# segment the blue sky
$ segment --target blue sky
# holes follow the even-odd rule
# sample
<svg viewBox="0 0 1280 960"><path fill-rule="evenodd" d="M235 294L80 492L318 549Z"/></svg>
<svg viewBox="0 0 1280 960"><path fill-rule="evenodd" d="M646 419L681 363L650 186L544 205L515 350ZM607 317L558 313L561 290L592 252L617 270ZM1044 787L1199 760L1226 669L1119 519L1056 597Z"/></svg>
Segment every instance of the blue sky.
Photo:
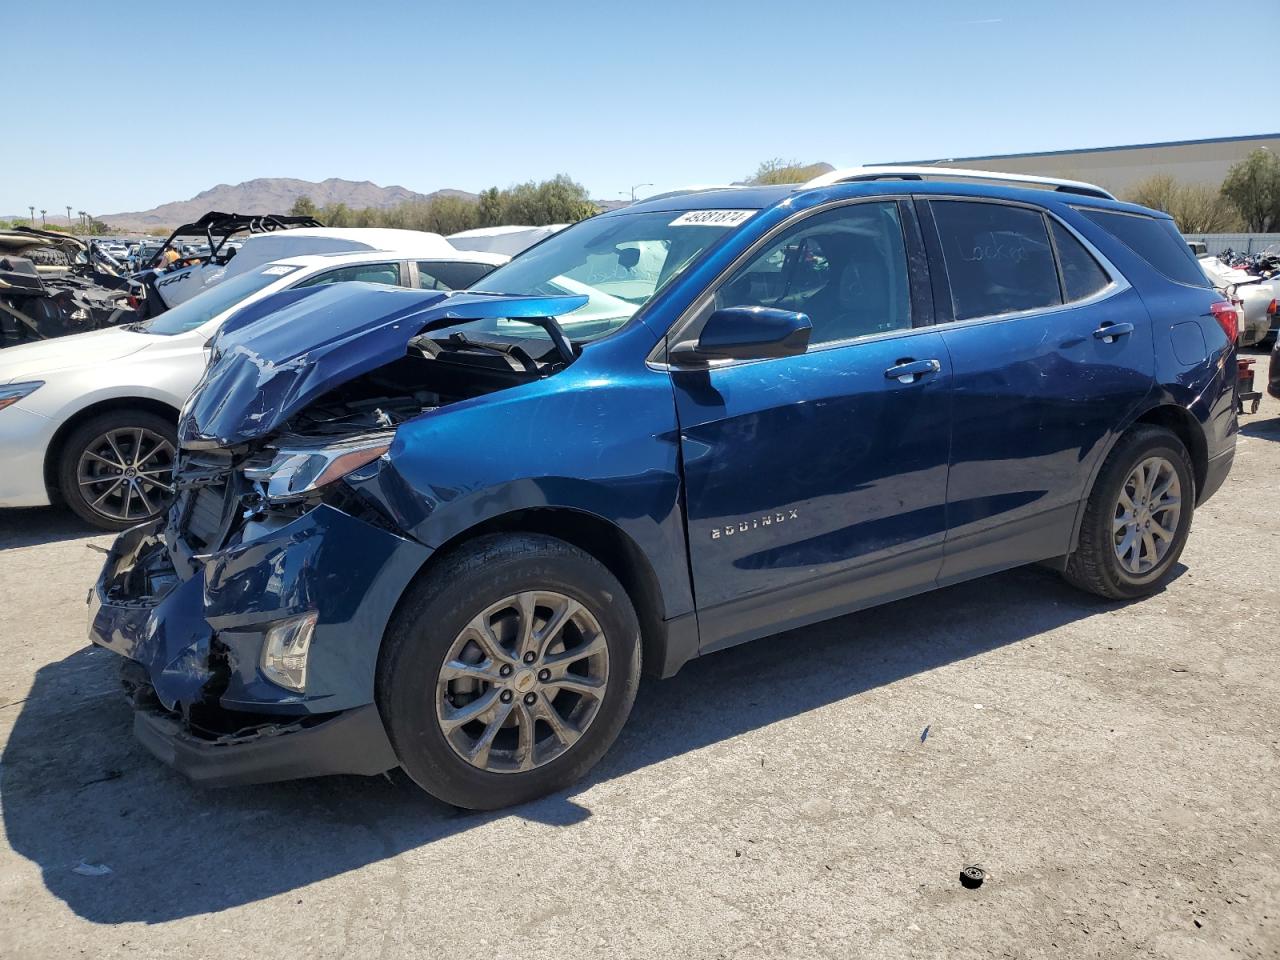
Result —
<svg viewBox="0 0 1280 960"><path fill-rule="evenodd" d="M0 179L0 215L24 212L29 204L59 211L67 204L105 215L187 198L218 183L281 175L316 180L333 176L429 191L446 186L471 190L567 172L599 198L614 199L637 183L653 182L638 192L741 179L770 156L845 164L1055 149L1266 132L1273 124L1223 93L1210 64L1221 63L1221 40L1205 33L1213 20L1202 3L979 1L965 3L737 2L519 2L389 3L382 0L285 2L221 0L209 4L7 3L3 48L9 76L40 77L19 85L24 123L8 129Z"/></svg>

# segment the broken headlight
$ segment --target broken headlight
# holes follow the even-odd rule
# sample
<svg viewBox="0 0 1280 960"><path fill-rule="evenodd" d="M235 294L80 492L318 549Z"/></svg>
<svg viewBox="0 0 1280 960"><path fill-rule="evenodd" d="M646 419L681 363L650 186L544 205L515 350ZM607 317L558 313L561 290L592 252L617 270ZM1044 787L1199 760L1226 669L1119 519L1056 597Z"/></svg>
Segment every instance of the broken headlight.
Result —
<svg viewBox="0 0 1280 960"><path fill-rule="evenodd" d="M269 464L247 466L244 471L246 479L261 484L266 500L271 503L284 503L303 498L383 456L389 450L395 431L382 431L339 440L312 444L298 444L279 448Z"/></svg>

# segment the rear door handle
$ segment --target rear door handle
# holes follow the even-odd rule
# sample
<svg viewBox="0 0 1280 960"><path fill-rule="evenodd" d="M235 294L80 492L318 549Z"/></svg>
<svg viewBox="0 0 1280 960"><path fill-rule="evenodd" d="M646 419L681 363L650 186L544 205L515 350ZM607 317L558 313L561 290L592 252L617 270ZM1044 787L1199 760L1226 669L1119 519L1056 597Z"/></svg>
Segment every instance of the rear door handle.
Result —
<svg viewBox="0 0 1280 960"><path fill-rule="evenodd" d="M894 380L904 384L913 384L926 376L940 371L941 365L937 359L927 359L925 360L904 360L885 370L885 379Z"/></svg>
<svg viewBox="0 0 1280 960"><path fill-rule="evenodd" d="M1093 337L1107 343L1111 343L1120 337L1134 333L1133 323L1123 322L1121 323L1105 323L1093 332Z"/></svg>

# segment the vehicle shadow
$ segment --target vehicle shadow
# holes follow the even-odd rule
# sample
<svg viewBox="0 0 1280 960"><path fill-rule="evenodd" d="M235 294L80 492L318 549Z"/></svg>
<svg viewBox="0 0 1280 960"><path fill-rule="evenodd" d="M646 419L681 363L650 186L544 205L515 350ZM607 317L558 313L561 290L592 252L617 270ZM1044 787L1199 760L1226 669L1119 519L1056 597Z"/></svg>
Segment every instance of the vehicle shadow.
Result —
<svg viewBox="0 0 1280 960"><path fill-rule="evenodd" d="M1240 426L1240 433L1246 436L1280 441L1280 417L1272 417L1267 419L1255 420L1244 423Z"/></svg>
<svg viewBox="0 0 1280 960"><path fill-rule="evenodd" d="M161 922L254 902L368 865L505 816L569 827L592 814L573 798L593 784L622 778L644 767L946 664L1025 640L1059 626L1113 610L1118 606L1076 592L1045 570L1025 568L762 640L694 661L671 680L645 683L623 736L586 782L564 793L495 814L474 814L447 807L394 778L341 777L213 791L194 787L149 757L131 736L131 714L117 688L115 655L87 648L42 668L17 717L0 765L3 822L10 846L39 867L46 887L81 917L98 923ZM80 862L110 867L110 875L85 877L72 871ZM929 617L903 615L927 604Z"/></svg>
<svg viewBox="0 0 1280 960"><path fill-rule="evenodd" d="M114 536L109 533L92 527L69 510L60 507L49 506L33 508L0 509L0 551L17 548L89 537Z"/></svg>

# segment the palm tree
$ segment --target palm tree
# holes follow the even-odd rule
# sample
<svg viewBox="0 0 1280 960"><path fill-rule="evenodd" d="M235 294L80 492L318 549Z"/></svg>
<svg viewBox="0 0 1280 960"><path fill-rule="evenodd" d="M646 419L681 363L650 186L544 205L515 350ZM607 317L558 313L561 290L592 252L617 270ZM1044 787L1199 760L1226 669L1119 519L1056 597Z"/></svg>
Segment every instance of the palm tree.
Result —
<svg viewBox="0 0 1280 960"><path fill-rule="evenodd" d="M71 219L71 213L72 209L70 205L65 205L65 207L67 214L68 228L70 228L72 220Z"/></svg>
<svg viewBox="0 0 1280 960"><path fill-rule="evenodd" d="M47 228L47 223L46 216L47 210L42 208L41 210L42 226L43 227Z"/></svg>

